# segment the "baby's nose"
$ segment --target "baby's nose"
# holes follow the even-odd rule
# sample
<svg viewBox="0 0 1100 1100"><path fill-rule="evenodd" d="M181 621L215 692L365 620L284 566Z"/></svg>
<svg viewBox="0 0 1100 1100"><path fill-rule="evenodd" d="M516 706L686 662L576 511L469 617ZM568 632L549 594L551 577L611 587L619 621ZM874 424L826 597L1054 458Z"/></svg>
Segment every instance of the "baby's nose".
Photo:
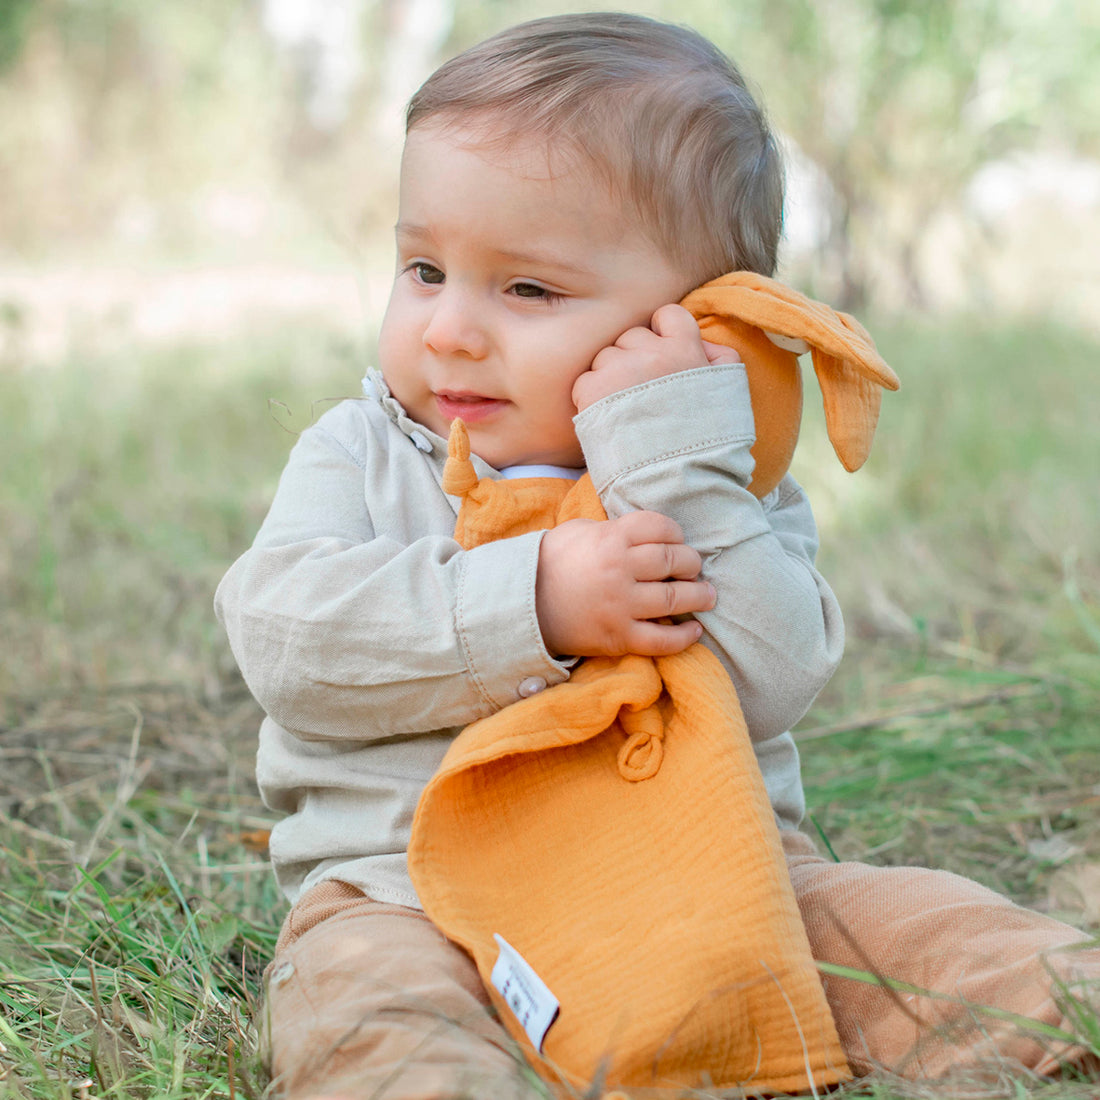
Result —
<svg viewBox="0 0 1100 1100"><path fill-rule="evenodd" d="M464 355L475 359L484 357L488 349L488 333L483 311L471 295L447 289L436 298L431 317L424 331L424 344L441 355Z"/></svg>

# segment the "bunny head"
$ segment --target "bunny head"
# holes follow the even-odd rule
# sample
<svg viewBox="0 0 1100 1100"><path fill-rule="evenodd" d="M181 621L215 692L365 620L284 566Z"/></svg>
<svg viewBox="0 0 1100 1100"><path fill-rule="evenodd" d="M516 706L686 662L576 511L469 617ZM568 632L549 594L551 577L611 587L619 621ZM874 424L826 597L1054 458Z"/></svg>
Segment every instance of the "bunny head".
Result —
<svg viewBox="0 0 1100 1100"><path fill-rule="evenodd" d="M693 314L706 340L736 348L745 363L758 439L751 450L756 463L749 490L761 498L776 486L789 467L798 438L802 408L802 379L797 357L809 350L823 396L827 433L841 463L849 472L858 469L868 457L878 417L882 388L896 390L900 384L895 374L879 355L868 333L854 318L811 299L771 279L751 272L736 272L718 278L689 293L680 303Z"/></svg>

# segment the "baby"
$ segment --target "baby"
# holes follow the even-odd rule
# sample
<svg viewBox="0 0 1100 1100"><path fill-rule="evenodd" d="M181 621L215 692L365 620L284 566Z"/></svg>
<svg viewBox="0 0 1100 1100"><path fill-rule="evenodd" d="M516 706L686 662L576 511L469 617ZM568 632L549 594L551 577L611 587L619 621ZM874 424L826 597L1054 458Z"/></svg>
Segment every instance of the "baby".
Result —
<svg viewBox="0 0 1100 1100"><path fill-rule="evenodd" d="M566 679L584 656L677 653L701 639L734 682L781 834L814 957L949 995L930 999L832 977L825 988L852 1069L883 1065L910 1076L934 1076L996 1055L1045 1074L1086 1053L1067 1042L1053 1048L974 1009L985 1005L1070 1029L1051 980L1100 975L1100 951L1050 955L1082 935L945 872L830 863L798 829L805 805L790 731L839 663L844 631L834 596L814 567L816 532L807 499L789 475L761 501L751 494L753 420L744 369L731 349L707 343L679 300L691 289L730 270L775 271L784 179L775 140L737 69L695 32L625 14L583 14L538 20L504 32L443 65L409 104L397 228L397 274L363 400L342 403L300 436L254 546L230 568L216 602L246 681L267 715L260 734L258 781L268 806L285 814L271 836L272 865L292 906L268 978L273 1070L283 1097L544 1096L493 1015L473 962L425 918L408 875L406 852L418 796L461 727ZM450 423L466 422L478 475L577 477L590 470L608 516L462 550L453 538L458 501L440 487Z"/></svg>

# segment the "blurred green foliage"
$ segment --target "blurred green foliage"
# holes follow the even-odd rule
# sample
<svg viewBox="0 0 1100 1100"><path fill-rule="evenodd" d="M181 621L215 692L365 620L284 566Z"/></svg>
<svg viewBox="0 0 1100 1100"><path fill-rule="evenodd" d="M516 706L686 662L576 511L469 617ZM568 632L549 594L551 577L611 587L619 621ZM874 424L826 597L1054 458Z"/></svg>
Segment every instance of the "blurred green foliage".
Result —
<svg viewBox="0 0 1100 1100"><path fill-rule="evenodd" d="M323 49L309 40L291 46L271 36L262 0L143 3L135 0L7 0L0 9L0 248L28 258L98 248L113 234L148 239L166 255L187 254L202 233L200 209L212 191L289 196L342 238L358 242L378 234L382 193L390 186L401 98L443 58L510 22L585 7L565 0L452 0L428 6L349 0L358 66L341 116L322 124L310 112ZM823 173L828 234L800 281L827 298L860 307L892 288L893 298L922 304L936 275L936 255L926 229L938 217L952 216L976 244L983 230L966 211L966 188L982 165L1013 152L1058 150L1094 157L1100 149L1100 6L1082 0L830 0L742 0L737 5L698 0L634 0L632 10L693 25L733 55L760 86L776 122Z"/></svg>
<svg viewBox="0 0 1100 1100"><path fill-rule="evenodd" d="M10 429L0 444L0 526L5 532L0 557L0 626L11 645L0 671L0 695L36 686L175 678L191 682L233 668L212 608L213 589L228 563L249 544L261 520L295 436L336 399L356 394L362 370L357 351L332 333L305 328L215 344L185 343L106 356L85 353L53 368L25 373L0 371L0 404Z"/></svg>
<svg viewBox="0 0 1100 1100"><path fill-rule="evenodd" d="M210 609L213 586L258 528L295 435L338 398L355 396L367 357L363 349L319 327L274 327L248 337L100 354L85 352L42 370L0 372L0 404L10 428L0 438L0 587L5 593L0 628L10 644L0 679L0 690L70 681L157 678L156 669L175 668L185 677L232 664ZM1095 425L1100 419L1100 391L1093 382L1100 349L1091 337L1063 328L994 325L980 319L872 324L884 354L902 378L903 390L886 396L874 452L858 474L845 474L827 443L815 382L807 378L807 413L793 471L807 487L822 530L821 568L841 597L853 640L887 638L908 646L965 645L994 663L1005 661L1065 674L1100 657L1086 624L1100 622L1100 514L1095 507Z"/></svg>
<svg viewBox="0 0 1100 1100"><path fill-rule="evenodd" d="M0 75L20 56L27 31L28 22L34 7L34 0L6 0L0 7Z"/></svg>

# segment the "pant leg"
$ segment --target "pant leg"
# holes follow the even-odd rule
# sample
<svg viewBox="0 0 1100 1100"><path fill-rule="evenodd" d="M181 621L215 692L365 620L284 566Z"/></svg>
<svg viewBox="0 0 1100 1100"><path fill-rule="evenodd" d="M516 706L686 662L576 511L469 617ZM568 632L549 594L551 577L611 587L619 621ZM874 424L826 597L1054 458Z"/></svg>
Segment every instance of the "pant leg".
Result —
<svg viewBox="0 0 1100 1100"><path fill-rule="evenodd" d="M1093 1065L1082 1048L1045 1038L980 1010L991 1006L1074 1033L1074 1021L1059 982L1100 1009L1100 948L1067 950L1087 939L1083 933L1049 917L1022 908L978 884L954 874L915 867L875 867L855 862L837 863L820 857L805 834L783 833L792 881L815 959L902 981L945 996L939 999L829 975L823 982L850 1065L858 1074L880 1067L909 1078L937 1078L962 1070L1024 1068L1040 1074L1055 1073L1063 1060Z"/></svg>
<svg viewBox="0 0 1100 1100"><path fill-rule="evenodd" d="M468 1097L489 1100L530 1100L541 1095L513 1042L493 1015L473 960L448 941L419 910L372 901L350 885L333 881L320 884L302 898L288 916L267 975L268 1032L276 1095L286 1100L341 1095L361 1100L439 1100Z"/></svg>

